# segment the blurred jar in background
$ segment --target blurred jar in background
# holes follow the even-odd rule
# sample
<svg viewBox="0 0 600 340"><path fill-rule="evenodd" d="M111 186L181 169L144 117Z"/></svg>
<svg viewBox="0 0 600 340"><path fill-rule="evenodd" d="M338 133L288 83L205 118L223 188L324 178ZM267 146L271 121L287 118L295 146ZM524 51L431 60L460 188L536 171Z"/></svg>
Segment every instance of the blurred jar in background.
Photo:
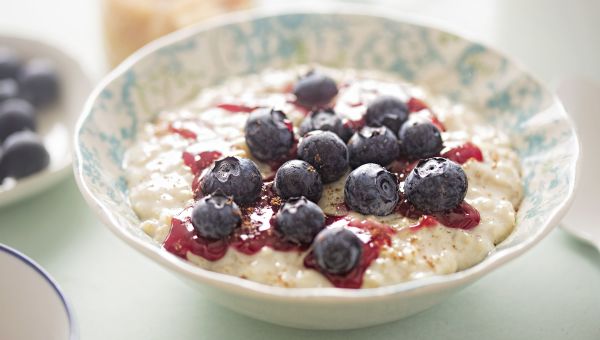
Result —
<svg viewBox="0 0 600 340"><path fill-rule="evenodd" d="M103 0L103 17L105 48L108 61L111 66L115 66L132 53L147 43L161 36L211 16L249 7L253 0Z"/></svg>

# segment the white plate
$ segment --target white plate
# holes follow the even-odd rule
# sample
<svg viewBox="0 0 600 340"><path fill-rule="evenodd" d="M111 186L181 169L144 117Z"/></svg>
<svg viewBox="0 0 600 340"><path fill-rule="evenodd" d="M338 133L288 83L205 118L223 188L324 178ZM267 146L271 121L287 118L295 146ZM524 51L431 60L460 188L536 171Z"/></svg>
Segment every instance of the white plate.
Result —
<svg viewBox="0 0 600 340"><path fill-rule="evenodd" d="M600 118L598 114L597 98L600 93L600 84L587 79L575 77L563 80L558 88L558 94L569 112L574 119L581 139L583 159L581 173L580 184L574 200L573 206L563 220L563 228L580 238L593 244L600 250L600 229L597 225L599 215L598 208L598 200L597 196L600 189L600 183L597 176L600 171L600 158L598 158L598 147L600 140L597 129L600 124Z"/></svg>
<svg viewBox="0 0 600 340"><path fill-rule="evenodd" d="M73 340L78 338L77 331L72 311L61 290L51 277L37 264L32 260L16 250L0 244L0 339L21 340L34 340L38 339L51 340Z"/></svg>
<svg viewBox="0 0 600 340"><path fill-rule="evenodd" d="M51 162L47 169L39 173L15 182L0 187L0 207L29 197L48 188L70 173L71 157L71 138L75 123L87 96L93 87L91 81L78 62L58 49L42 42L26 38L2 36L0 34L0 46L4 45L16 49L25 60L34 57L45 57L56 63L61 83L61 97L58 103L41 112L38 116L38 132L42 137L51 157Z"/></svg>

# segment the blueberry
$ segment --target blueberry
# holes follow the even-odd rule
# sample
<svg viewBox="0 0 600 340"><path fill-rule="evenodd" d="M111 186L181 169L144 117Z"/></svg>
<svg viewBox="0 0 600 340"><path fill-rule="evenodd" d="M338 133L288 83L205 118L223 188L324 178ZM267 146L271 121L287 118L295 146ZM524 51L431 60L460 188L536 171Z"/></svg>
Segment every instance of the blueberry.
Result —
<svg viewBox="0 0 600 340"><path fill-rule="evenodd" d="M303 137L298 146L298 157L314 166L320 174L323 183L330 183L336 181L344 175L348 166L348 151L345 143L333 132L316 130Z"/></svg>
<svg viewBox="0 0 600 340"><path fill-rule="evenodd" d="M201 188L203 194L208 195L219 191L228 196L233 196L234 201L240 205L250 203L256 200L260 195L263 183L261 175L255 163L249 159L229 156L216 161L202 179Z"/></svg>
<svg viewBox="0 0 600 340"><path fill-rule="evenodd" d="M216 193L202 198L195 205L192 211L192 224L199 235L205 238L217 240L222 239L233 233L233 231L241 225L241 211L231 198L220 193Z"/></svg>
<svg viewBox="0 0 600 340"><path fill-rule="evenodd" d="M18 96L18 84L15 80L11 79L0 79L0 103L1 103L8 99L15 98Z"/></svg>
<svg viewBox="0 0 600 340"><path fill-rule="evenodd" d="M337 116L333 109L318 109L311 112L301 123L299 132L301 137L309 132L315 130L330 131L338 135L343 140L346 142L352 135L352 130L344 125L341 118Z"/></svg>
<svg viewBox="0 0 600 340"><path fill-rule="evenodd" d="M5 140L10 135L18 131L27 130L35 130L36 126L35 117L35 111L33 106L24 100L16 98L9 99L0 104L0 142Z"/></svg>
<svg viewBox="0 0 600 340"><path fill-rule="evenodd" d="M21 66L21 62L18 53L14 50L10 48L0 46L0 79L7 78L15 78Z"/></svg>
<svg viewBox="0 0 600 340"><path fill-rule="evenodd" d="M296 83L293 90L298 102L302 105L308 107L326 106L337 94L338 90L336 82L331 78L318 72L310 72Z"/></svg>
<svg viewBox="0 0 600 340"><path fill-rule="evenodd" d="M391 96L383 96L379 97L369 104L365 116L367 125L372 126L387 126L392 132L397 133L401 126L408 118L408 108L406 104L398 98Z"/></svg>
<svg viewBox="0 0 600 340"><path fill-rule="evenodd" d="M422 160L417 165L410 173L405 181L404 188L408 201L414 205L417 209L427 213L438 213L450 211L460 205L466 195L468 186L467 177L464 171L460 165L445 158L438 157Z"/></svg>
<svg viewBox="0 0 600 340"><path fill-rule="evenodd" d="M369 127L367 126L356 132L348 142L349 160L350 166L354 168L367 163L375 163L384 166L386 166L396 159L398 155L399 148L397 139L394 133L385 126L377 127Z"/></svg>
<svg viewBox="0 0 600 340"><path fill-rule="evenodd" d="M276 229L283 237L287 241L299 244L310 244L316 235L324 228L325 222L325 216L321 209L318 205L304 197L289 199L279 211L276 216Z"/></svg>
<svg viewBox="0 0 600 340"><path fill-rule="evenodd" d="M331 227L323 230L316 236L313 245L313 253L317 264L320 269L330 274L339 275L343 275L348 273L358 266L361 259L363 248L363 244L356 234L349 230L342 227Z"/></svg>
<svg viewBox="0 0 600 340"><path fill-rule="evenodd" d="M274 160L287 154L294 143L294 136L291 123L286 120L285 114L281 111L272 109L264 108L252 112L247 119L245 127L245 136L246 142L252 155L259 160L263 161Z"/></svg>
<svg viewBox="0 0 600 340"><path fill-rule="evenodd" d="M299 160L290 160L282 165L277 171L275 176L274 183L275 190L280 197L284 200L293 197L305 196L310 200L317 203L322 194L323 187L320 175L314 167L305 161Z"/></svg>
<svg viewBox="0 0 600 340"><path fill-rule="evenodd" d="M22 178L41 171L49 165L50 159L49 155L40 138L34 133L30 131L22 131L11 134L3 143L4 154L0 163L0 172L6 177L12 177L17 179Z"/></svg>
<svg viewBox="0 0 600 340"><path fill-rule="evenodd" d="M437 156L443 148L443 143L440 131L431 121L423 117L413 116L403 124L398 134L400 147L400 154L410 159L422 159Z"/></svg>
<svg viewBox="0 0 600 340"><path fill-rule="evenodd" d="M31 60L25 64L19 73L18 78L20 85L22 96L36 106L45 106L50 104L57 100L59 95L60 87L57 71L53 63L49 60L40 58Z"/></svg>
<svg viewBox="0 0 600 340"><path fill-rule="evenodd" d="M361 166L351 172L346 181L344 189L344 197L346 205L351 209L365 215L371 215L384 216L392 213L399 199L399 194L397 181L395 176L384 168L377 164L370 163Z"/></svg>

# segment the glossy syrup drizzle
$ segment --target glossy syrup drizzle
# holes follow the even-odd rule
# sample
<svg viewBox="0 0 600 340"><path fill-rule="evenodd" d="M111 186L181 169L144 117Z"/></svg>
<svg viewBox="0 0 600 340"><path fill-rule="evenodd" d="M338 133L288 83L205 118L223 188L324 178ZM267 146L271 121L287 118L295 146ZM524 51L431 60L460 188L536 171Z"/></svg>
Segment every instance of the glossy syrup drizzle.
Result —
<svg viewBox="0 0 600 340"><path fill-rule="evenodd" d="M197 234L192 224L191 219L192 206L186 207L183 212L172 218L171 230L164 244L166 250L185 259L188 252L211 261L220 260L227 252L230 246L238 251L248 255L253 255L266 246L282 251L289 251L294 250L301 251L306 250L308 246L294 244L286 241L280 237L274 227L274 217L281 204L281 200L273 193L271 181L263 185L260 199L250 205L241 207L242 215L242 225L230 236L221 240L214 240L205 238Z"/></svg>
<svg viewBox="0 0 600 340"><path fill-rule="evenodd" d="M312 251L308 253L304 260L304 266L318 271L328 279L335 287L342 288L361 288L365 272L373 261L378 258L380 252L382 247L391 245L391 236L395 233L394 229L386 225L378 223L374 221L366 220L351 219L344 217L333 217L329 216L328 221L330 222L329 226L342 226L354 232L359 238L363 244L362 254L358 265L348 273L343 275L337 275L326 272L319 267Z"/></svg>

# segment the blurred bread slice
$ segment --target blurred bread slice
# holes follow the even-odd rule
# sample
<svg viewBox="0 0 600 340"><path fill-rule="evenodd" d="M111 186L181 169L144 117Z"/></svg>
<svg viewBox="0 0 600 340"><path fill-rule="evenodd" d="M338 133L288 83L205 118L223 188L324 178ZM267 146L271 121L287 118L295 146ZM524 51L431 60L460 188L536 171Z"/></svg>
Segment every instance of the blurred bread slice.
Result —
<svg viewBox="0 0 600 340"><path fill-rule="evenodd" d="M183 27L190 25L208 17L230 11L245 8L250 5L251 0L103 0L103 18L105 47L108 60L111 66L115 66L132 53L147 43L161 36Z"/></svg>

